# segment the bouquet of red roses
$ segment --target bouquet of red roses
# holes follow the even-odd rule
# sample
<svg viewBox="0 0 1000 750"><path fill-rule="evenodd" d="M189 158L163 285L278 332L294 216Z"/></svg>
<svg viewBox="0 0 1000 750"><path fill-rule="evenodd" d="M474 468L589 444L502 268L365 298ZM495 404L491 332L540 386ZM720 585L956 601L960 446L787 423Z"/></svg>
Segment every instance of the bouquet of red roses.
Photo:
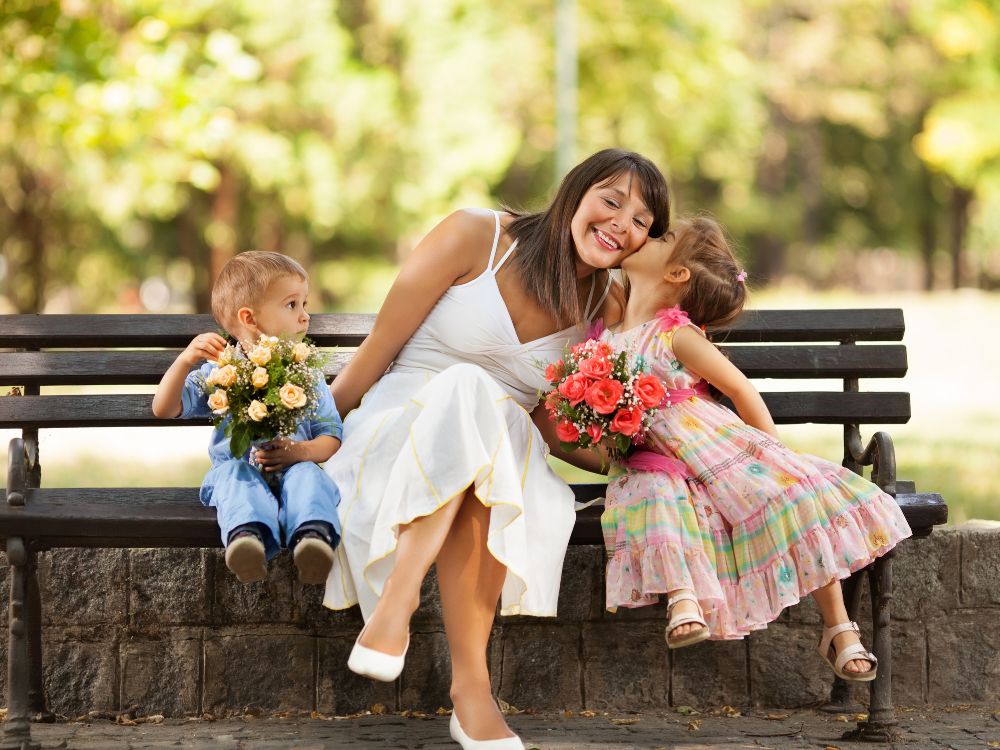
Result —
<svg viewBox="0 0 1000 750"><path fill-rule="evenodd" d="M563 358L546 366L545 379L554 386L545 396L545 406L551 419L556 422L556 433L564 449L590 448L602 444L607 448L612 460L623 460L632 446L641 444L650 417L663 402L666 390L660 380L645 370L641 357L630 357L627 351L615 352L607 342L592 338L572 347Z"/></svg>

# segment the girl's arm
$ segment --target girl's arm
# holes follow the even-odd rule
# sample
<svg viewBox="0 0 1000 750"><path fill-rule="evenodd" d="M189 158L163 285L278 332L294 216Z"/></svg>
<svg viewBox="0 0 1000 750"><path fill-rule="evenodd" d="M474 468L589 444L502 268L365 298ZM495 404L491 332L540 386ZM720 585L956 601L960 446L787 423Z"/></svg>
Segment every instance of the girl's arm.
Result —
<svg viewBox="0 0 1000 750"><path fill-rule="evenodd" d="M438 224L417 246L413 252L404 262L377 316L371 332L350 361L329 387L342 417L359 404L363 396L385 372L396 356L448 288L472 271L479 256L469 248L491 247L495 225L492 214L465 210L455 212Z"/></svg>
<svg viewBox="0 0 1000 750"><path fill-rule="evenodd" d="M611 463L604 448L599 445L596 450L588 449L580 449L568 452L563 450L555 431L555 422L550 419L543 405L539 405L531 413L532 420L550 449L552 455L576 467L598 474L607 474Z"/></svg>
<svg viewBox="0 0 1000 750"><path fill-rule="evenodd" d="M165 373L157 387L152 403L152 410L155 417L167 419L177 417L182 411L182 393L187 373L202 361L216 360L225 348L225 341L218 333L205 333L196 336L178 356Z"/></svg>
<svg viewBox="0 0 1000 750"><path fill-rule="evenodd" d="M731 399L739 415L744 422L778 439L777 431L772 418L760 394L741 371L734 365L710 342L698 331L689 325L676 329L673 335L673 350L679 361L689 370L703 378Z"/></svg>

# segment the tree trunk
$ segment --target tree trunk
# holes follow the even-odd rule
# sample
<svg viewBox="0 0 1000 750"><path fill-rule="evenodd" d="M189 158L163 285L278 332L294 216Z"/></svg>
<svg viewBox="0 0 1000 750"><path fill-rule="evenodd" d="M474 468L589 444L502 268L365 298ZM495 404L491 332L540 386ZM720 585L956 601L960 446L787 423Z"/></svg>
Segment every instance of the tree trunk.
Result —
<svg viewBox="0 0 1000 750"><path fill-rule="evenodd" d="M931 183L931 175L925 166L921 164L921 182L922 210L920 210L919 229L921 258L923 266L923 291L932 291L934 286L934 257L937 247L937 204L933 194Z"/></svg>
<svg viewBox="0 0 1000 750"><path fill-rule="evenodd" d="M952 188L952 198L950 210L950 233L949 250L951 258L952 288L957 289L961 287L963 276L964 245L968 227L969 211L973 195L972 191L957 185Z"/></svg>
<svg viewBox="0 0 1000 750"><path fill-rule="evenodd" d="M770 128L764 139L775 139L773 146L762 149L761 156L757 166L756 187L758 192L769 204L776 215L780 199L784 191L786 182L788 122L776 104L770 106ZM755 234L751 239L752 258L754 275L766 283L774 282L785 273L787 257L787 244L785 239L772 229L768 228Z"/></svg>
<svg viewBox="0 0 1000 750"><path fill-rule="evenodd" d="M196 214L197 196L192 196L187 205L176 218L177 239L180 255L186 259L192 271L192 294L195 312L202 313L211 312L211 287L208 263L208 250L199 231L199 222Z"/></svg>
<svg viewBox="0 0 1000 750"><path fill-rule="evenodd" d="M223 266L235 255L238 235L239 192L236 174L226 165L220 165L220 181L214 196L211 211L211 222L208 238L210 249L210 257L211 285L215 282Z"/></svg>

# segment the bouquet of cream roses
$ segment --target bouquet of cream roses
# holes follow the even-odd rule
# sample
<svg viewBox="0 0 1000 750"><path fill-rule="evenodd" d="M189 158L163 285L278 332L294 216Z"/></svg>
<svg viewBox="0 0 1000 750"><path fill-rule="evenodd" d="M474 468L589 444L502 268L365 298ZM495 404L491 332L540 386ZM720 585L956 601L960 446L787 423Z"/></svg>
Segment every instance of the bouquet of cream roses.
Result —
<svg viewBox="0 0 1000 750"><path fill-rule="evenodd" d="M592 338L572 347L563 358L546 366L545 378L554 388L543 396L550 419L556 422L556 434L565 450L606 446L612 461L622 461L633 446L641 443L650 418L664 400L666 393L660 380L646 371L641 357L630 357L627 351L615 352L607 342Z"/></svg>
<svg viewBox="0 0 1000 750"><path fill-rule="evenodd" d="M315 416L319 400L319 388L326 387L321 368L326 357L310 342L282 339L262 335L250 351L244 353L240 344L227 346L204 381L204 388L216 427L222 426L230 440L232 455L241 459L253 443L291 436L302 422Z"/></svg>

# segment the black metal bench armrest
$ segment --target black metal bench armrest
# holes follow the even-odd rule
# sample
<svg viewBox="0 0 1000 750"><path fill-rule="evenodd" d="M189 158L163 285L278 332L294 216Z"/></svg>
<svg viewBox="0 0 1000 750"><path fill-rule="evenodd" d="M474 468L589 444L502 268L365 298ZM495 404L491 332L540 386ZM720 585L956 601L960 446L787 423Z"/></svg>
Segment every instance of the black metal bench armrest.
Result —
<svg viewBox="0 0 1000 750"><path fill-rule="evenodd" d="M27 484L27 458L22 438L14 438L9 442L8 457L7 488L7 503L11 506L23 506L25 501L25 492Z"/></svg>
<svg viewBox="0 0 1000 750"><path fill-rule="evenodd" d="M869 441L867 446L863 447L858 425L851 425L846 433L844 466L861 475L863 467L872 466L871 481L886 493L895 497L897 492L896 481L896 464L893 440L887 432L881 431L875 433Z"/></svg>

